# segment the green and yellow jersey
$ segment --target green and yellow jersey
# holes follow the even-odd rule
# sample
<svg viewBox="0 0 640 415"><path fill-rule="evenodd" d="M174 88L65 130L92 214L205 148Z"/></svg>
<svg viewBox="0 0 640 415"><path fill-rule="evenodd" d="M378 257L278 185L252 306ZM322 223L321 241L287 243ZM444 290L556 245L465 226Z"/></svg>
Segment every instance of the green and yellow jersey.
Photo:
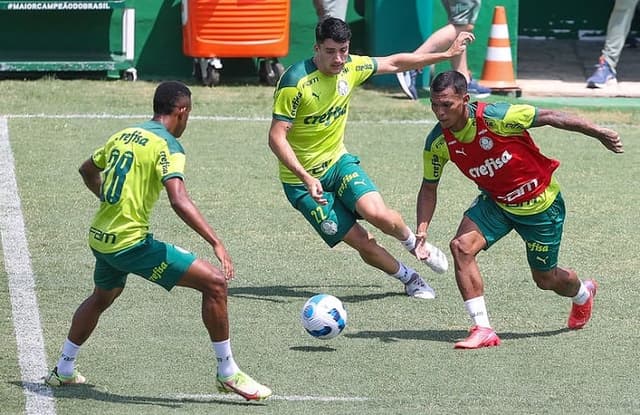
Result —
<svg viewBox="0 0 640 415"><path fill-rule="evenodd" d="M488 129L495 134L514 137L523 136L524 131L532 127L535 121L537 113L534 106L521 104L515 105L504 103L486 104L483 117ZM436 183L440 180L444 166L451 159L446 140L439 122L426 138L423 154L423 177L425 181ZM559 183L553 177L550 184L544 192L531 200L520 204L512 204L498 203L504 210L517 215L530 215L544 211L552 204L560 190ZM476 116L477 104L471 102L468 106L469 112L469 117L464 128L459 131L451 131L455 139L463 143L471 143L476 136Z"/></svg>
<svg viewBox="0 0 640 415"><path fill-rule="evenodd" d="M297 158L304 168L315 177L319 177L347 151L343 142L349 106L354 89L372 76L377 68L377 62L373 58L366 56L350 55L341 73L333 76L326 75L320 72L311 59L306 60L293 65L282 75L274 94L273 118L291 123L291 127L287 135L287 139ZM280 162L279 167L279 175L282 182L293 184L301 183L299 179Z"/></svg>
<svg viewBox="0 0 640 415"><path fill-rule="evenodd" d="M101 189L101 204L90 227L89 244L94 250L103 253L113 253L131 246L144 239L149 231L149 217L166 180L175 177L183 178L185 163L185 157L183 148L176 138L169 133L163 125L155 121L149 121L139 125L121 130L110 137L104 146L97 149L92 155L92 162L102 170L103 183Z"/></svg>

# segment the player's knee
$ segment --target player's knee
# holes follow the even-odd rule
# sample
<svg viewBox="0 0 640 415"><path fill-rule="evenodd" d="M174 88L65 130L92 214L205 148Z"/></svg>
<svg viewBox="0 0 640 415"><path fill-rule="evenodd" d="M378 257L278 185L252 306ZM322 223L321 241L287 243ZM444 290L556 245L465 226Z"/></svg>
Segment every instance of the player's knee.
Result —
<svg viewBox="0 0 640 415"><path fill-rule="evenodd" d="M474 24L470 23L467 23L467 24L456 25L456 29L458 33L463 32L473 32L474 28Z"/></svg>
<svg viewBox="0 0 640 415"><path fill-rule="evenodd" d="M118 288L113 290L108 291L99 289L96 289L88 299L91 306L95 309L100 312L104 311L111 306L122 290L123 289Z"/></svg>
<svg viewBox="0 0 640 415"><path fill-rule="evenodd" d="M213 273L211 277L207 283L202 290L203 294L214 298L225 298L227 295L227 282L221 272L216 272L218 273Z"/></svg>
<svg viewBox="0 0 640 415"><path fill-rule="evenodd" d="M452 256L457 259L462 258L468 256L473 256L474 254L469 246L462 238L456 237L450 241L449 246Z"/></svg>
<svg viewBox="0 0 640 415"><path fill-rule="evenodd" d="M542 290L557 290L559 281L558 269L554 267L554 269L547 271L532 270L532 275L537 287Z"/></svg>
<svg viewBox="0 0 640 415"><path fill-rule="evenodd" d="M538 277L534 277L534 283L535 281L537 287L542 290L551 290L554 288L554 284L553 284L551 279L547 277L540 276Z"/></svg>
<svg viewBox="0 0 640 415"><path fill-rule="evenodd" d="M368 215L367 221L382 231L387 234L392 234L402 221L398 213L390 209L379 209L374 212Z"/></svg>
<svg viewBox="0 0 640 415"><path fill-rule="evenodd" d="M211 264L208 264L204 269L206 271L198 273L196 277L192 279L190 286L202 292L206 296L217 298L226 296L227 292L227 281L221 270Z"/></svg>

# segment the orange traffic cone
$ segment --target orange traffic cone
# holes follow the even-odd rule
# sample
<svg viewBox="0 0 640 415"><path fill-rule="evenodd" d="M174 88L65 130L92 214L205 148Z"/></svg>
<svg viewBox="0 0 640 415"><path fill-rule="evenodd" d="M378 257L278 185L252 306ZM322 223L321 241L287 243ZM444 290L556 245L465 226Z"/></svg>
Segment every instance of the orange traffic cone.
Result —
<svg viewBox="0 0 640 415"><path fill-rule="evenodd" d="M483 68L481 78L479 81L480 85L490 88L496 93L504 92L509 93L515 93L518 97L522 93L515 81L512 61L510 41L505 9L504 6L496 6L494 10L493 22L489 39L486 57Z"/></svg>

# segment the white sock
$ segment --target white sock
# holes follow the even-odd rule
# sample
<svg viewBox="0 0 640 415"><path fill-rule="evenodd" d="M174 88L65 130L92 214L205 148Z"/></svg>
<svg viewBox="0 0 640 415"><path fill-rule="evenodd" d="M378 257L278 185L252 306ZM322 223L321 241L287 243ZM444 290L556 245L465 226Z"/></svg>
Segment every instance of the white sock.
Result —
<svg viewBox="0 0 640 415"><path fill-rule="evenodd" d="M416 242L416 237L413 231L409 228L407 228L409 231L409 236L406 240L402 241L400 241L403 246L409 251L413 250L415 248Z"/></svg>
<svg viewBox="0 0 640 415"><path fill-rule="evenodd" d="M464 302L465 307L475 326L484 327L490 328L491 327L488 316L484 299L484 296L480 296L468 300Z"/></svg>
<svg viewBox="0 0 640 415"><path fill-rule="evenodd" d="M61 353L59 360L57 364L57 371L59 375L66 376L72 376L75 366L75 361L78 353L81 346L75 344L68 339L66 339L63 345Z"/></svg>
<svg viewBox="0 0 640 415"><path fill-rule="evenodd" d="M399 270L394 274L391 274L391 276L401 281L402 283L406 284L416 272L416 271L411 268L404 265L403 263L398 261L399 266Z"/></svg>
<svg viewBox="0 0 640 415"><path fill-rule="evenodd" d="M212 344L216 357L218 365L217 372L221 377L227 377L232 375L239 371L239 368L236 363L234 359L231 351L230 340L229 339L219 342L212 342Z"/></svg>
<svg viewBox="0 0 640 415"><path fill-rule="evenodd" d="M573 304L574 303L578 305L581 305L585 304L588 300L590 296L590 292L582 281L580 281L580 287L576 296L572 297Z"/></svg>

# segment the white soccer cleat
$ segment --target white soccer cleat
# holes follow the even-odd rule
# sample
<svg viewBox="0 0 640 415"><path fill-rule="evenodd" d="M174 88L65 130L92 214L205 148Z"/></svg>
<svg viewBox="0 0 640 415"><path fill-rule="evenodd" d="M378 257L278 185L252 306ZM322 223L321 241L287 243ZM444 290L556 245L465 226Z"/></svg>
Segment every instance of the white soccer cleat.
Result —
<svg viewBox="0 0 640 415"><path fill-rule="evenodd" d="M428 258L421 259L422 262L429 266L431 270L437 273L442 274L448 270L448 261L446 255L438 248L425 241L424 240L424 245L429 254Z"/></svg>
<svg viewBox="0 0 640 415"><path fill-rule="evenodd" d="M435 290L427 284L424 280L418 273L414 272L412 276L409 280L405 285L405 291L408 296L416 298L425 299L435 299Z"/></svg>
<svg viewBox="0 0 640 415"><path fill-rule="evenodd" d="M217 376L216 381L218 391L224 393L235 393L241 396L247 400L263 400L269 398L272 394L272 390L266 386L259 383L242 371L238 371L233 375L226 377Z"/></svg>
<svg viewBox="0 0 640 415"><path fill-rule="evenodd" d="M63 376L58 373L58 368L54 367L43 379L45 384L51 386L56 387L70 385L75 385L82 384L86 383L86 378L80 374L78 370L74 368L72 375L68 376Z"/></svg>

